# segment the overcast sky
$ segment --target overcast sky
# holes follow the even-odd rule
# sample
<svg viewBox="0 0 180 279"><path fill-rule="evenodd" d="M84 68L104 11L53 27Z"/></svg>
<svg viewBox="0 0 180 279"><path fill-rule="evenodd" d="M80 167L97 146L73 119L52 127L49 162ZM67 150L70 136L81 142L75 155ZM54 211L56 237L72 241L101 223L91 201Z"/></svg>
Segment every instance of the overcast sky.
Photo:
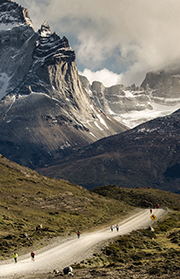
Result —
<svg viewBox="0 0 180 279"><path fill-rule="evenodd" d="M97 80L102 81L106 87L118 83L123 83L127 85L135 84L140 85L145 77L146 72L160 69L167 66L180 58L180 0L16 0L17 3L28 9L32 21L36 32L45 20L49 23L52 32L56 32L61 38L65 35L68 39L71 47L75 50L78 70L84 74L90 81Z"/></svg>

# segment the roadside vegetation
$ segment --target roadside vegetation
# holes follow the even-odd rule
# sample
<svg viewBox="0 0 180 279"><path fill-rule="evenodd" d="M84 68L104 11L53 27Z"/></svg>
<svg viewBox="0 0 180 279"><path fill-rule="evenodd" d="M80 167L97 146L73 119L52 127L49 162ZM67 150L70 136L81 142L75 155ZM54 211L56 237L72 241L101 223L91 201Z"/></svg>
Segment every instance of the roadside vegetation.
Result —
<svg viewBox="0 0 180 279"><path fill-rule="evenodd" d="M114 274L118 272L121 278L131 278L130 276L136 273L136 278L180 278L180 226L180 209L169 212L166 219L154 223L154 230L145 229L134 231L127 235L118 238L114 241L110 243L103 249L101 253L95 254L93 258L86 261L83 261L79 264L74 266L75 269L87 268L91 274L92 270L106 273L107 277L110 270L114 269Z"/></svg>

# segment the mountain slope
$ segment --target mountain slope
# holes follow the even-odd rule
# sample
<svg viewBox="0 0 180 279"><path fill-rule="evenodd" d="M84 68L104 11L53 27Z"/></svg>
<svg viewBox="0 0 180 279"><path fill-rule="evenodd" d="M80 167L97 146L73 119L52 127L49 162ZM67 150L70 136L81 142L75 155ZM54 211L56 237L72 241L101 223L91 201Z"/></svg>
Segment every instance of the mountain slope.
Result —
<svg viewBox="0 0 180 279"><path fill-rule="evenodd" d="M85 76L80 76L83 85L86 91L89 95L93 101L96 106L97 106L105 112L109 114L115 119L125 124L127 127L132 128L140 124L148 121L155 118L162 116L168 115L180 108L180 96L179 92L180 76L180 70L178 67L175 71L169 70L151 73L147 73L146 77L141 86L135 86L135 84L130 86L126 86L122 84L117 84L110 87L106 87L100 82L94 81L91 85Z"/></svg>
<svg viewBox="0 0 180 279"><path fill-rule="evenodd" d="M1 92L4 96L0 103L0 127L1 131L0 146L0 152L5 156L12 160L32 168L43 166L55 158L61 158L67 153L71 152L75 149L91 143L101 138L127 130L126 127L107 115L99 109L95 107L90 98L83 88L79 78L75 61L75 52L69 45L67 38L61 38L56 34L51 32L48 22L44 22L37 33L33 30L29 17L25 22L26 16L14 27L17 20L23 13L24 9L13 2L9 1L3 1L0 5L0 15L13 14L11 25L2 25L10 29L0 31L0 38L4 43L5 37L14 39L17 45L15 49L13 40L3 44L4 50L6 54L6 62L2 63L2 78L5 78L6 84L2 85ZM22 28L26 28L24 40L18 40L19 32L22 33Z"/></svg>
<svg viewBox="0 0 180 279"><path fill-rule="evenodd" d="M41 173L58 178L65 178L72 182L77 183L89 189L97 186L114 184L120 186L129 188L134 187L145 187L149 186L178 193L180 192L180 109L178 111L169 116L155 119L140 125L133 129L117 135L102 139L78 151L75 155L57 163L57 166L50 166L49 168L40 170Z"/></svg>

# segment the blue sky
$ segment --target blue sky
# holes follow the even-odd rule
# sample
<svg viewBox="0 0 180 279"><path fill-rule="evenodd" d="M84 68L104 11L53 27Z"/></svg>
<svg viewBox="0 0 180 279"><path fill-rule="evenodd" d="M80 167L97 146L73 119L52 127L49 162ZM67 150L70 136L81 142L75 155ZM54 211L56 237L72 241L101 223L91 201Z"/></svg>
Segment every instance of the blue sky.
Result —
<svg viewBox="0 0 180 279"><path fill-rule="evenodd" d="M49 23L52 32L56 32L61 38L65 35L68 39L71 46L76 51L76 62L79 71L85 75L90 81L97 80L101 81L106 86L110 86L116 83L122 83L126 85L130 85L134 83L140 85L148 71L159 70L178 60L180 56L180 34L179 30L180 24L180 18L179 14L180 8L180 0L30 0L16 0L17 3L28 9L28 10L36 32L45 20Z"/></svg>

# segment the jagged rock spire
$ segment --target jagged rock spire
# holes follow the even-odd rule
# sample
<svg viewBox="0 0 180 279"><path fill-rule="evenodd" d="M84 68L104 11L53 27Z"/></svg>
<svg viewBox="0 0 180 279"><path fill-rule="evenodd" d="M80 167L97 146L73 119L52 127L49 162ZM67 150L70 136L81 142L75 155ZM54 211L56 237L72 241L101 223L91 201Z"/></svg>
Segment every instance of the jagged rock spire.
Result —
<svg viewBox="0 0 180 279"><path fill-rule="evenodd" d="M62 61L71 62L75 60L75 53L73 49L69 46L69 42L65 36L61 39L56 33L52 33L49 24L45 21L41 26L41 27L38 31L39 38L36 42L36 47L33 53L33 58L37 63L37 59L40 63L41 61L41 66L44 66L58 64Z"/></svg>
<svg viewBox="0 0 180 279"><path fill-rule="evenodd" d="M48 23L49 22L44 21L44 23L42 24L40 29L39 32L41 36L48 36L53 33L51 31L50 28L50 27Z"/></svg>

